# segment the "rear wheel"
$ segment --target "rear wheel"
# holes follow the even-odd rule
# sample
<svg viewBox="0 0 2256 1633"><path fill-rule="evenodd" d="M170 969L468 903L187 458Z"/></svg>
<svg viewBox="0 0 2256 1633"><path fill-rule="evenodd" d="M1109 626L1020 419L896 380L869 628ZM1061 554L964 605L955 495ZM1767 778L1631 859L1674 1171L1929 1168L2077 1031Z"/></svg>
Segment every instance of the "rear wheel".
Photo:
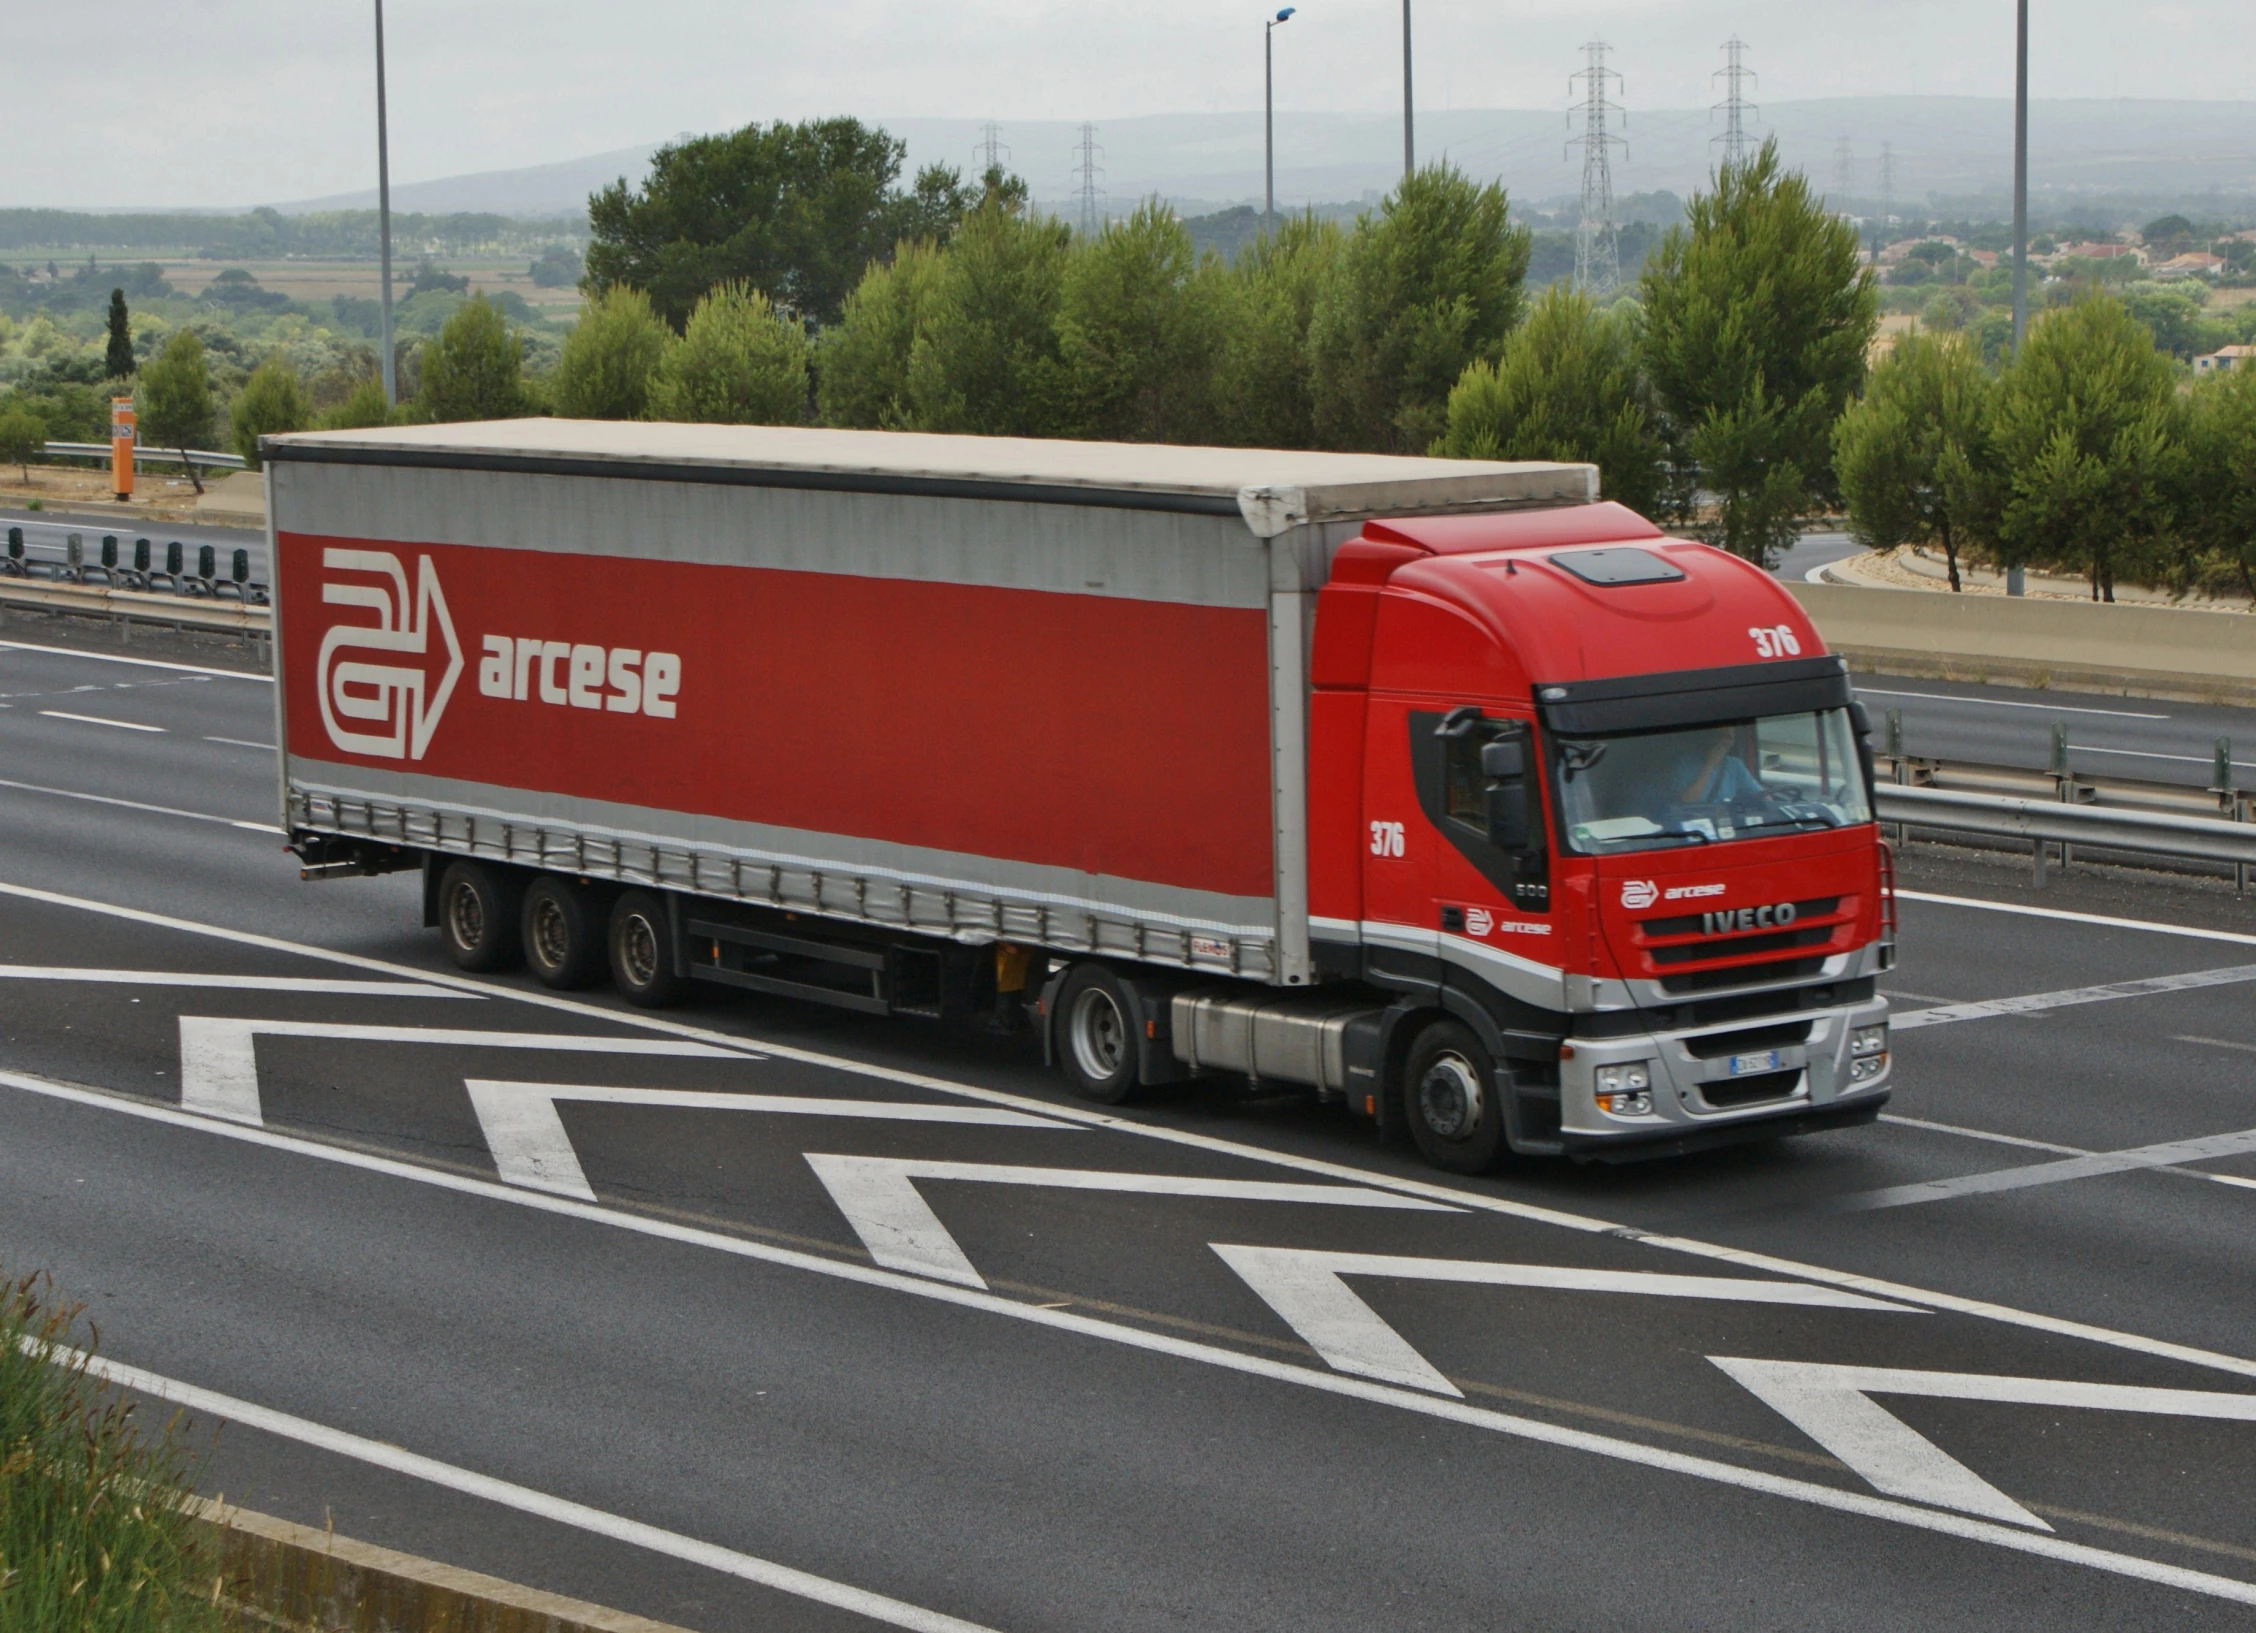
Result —
<svg viewBox="0 0 2256 1633"><path fill-rule="evenodd" d="M1427 1027L1414 1042L1405 1065L1404 1095L1406 1115L1416 1147L1429 1163L1450 1173L1479 1174L1493 1166L1503 1148L1503 1121L1492 1061L1473 1033L1457 1021L1440 1020Z"/></svg>
<svg viewBox="0 0 2256 1633"><path fill-rule="evenodd" d="M603 952L595 929L596 917L586 889L563 876L543 875L526 888L521 916L522 944L527 965L544 985L560 991L586 986L596 973Z"/></svg>
<svg viewBox="0 0 2256 1633"><path fill-rule="evenodd" d="M669 919L665 903L651 893L635 890L622 893L611 910L608 931L609 966L615 988L631 1003L643 1008L662 1008L681 1001L689 982L675 969Z"/></svg>
<svg viewBox="0 0 2256 1633"><path fill-rule="evenodd" d="M452 961L466 972L485 973L513 966L520 955L519 919L522 884L514 874L475 862L458 860L446 866L438 888L438 919L443 944Z"/></svg>
<svg viewBox="0 0 2256 1633"><path fill-rule="evenodd" d="M1120 980L1103 965L1084 964L1069 974L1060 992L1058 1015L1054 1019L1059 1057L1070 1086L1082 1098L1106 1104L1120 1104L1137 1088L1138 1073L1133 1004Z"/></svg>

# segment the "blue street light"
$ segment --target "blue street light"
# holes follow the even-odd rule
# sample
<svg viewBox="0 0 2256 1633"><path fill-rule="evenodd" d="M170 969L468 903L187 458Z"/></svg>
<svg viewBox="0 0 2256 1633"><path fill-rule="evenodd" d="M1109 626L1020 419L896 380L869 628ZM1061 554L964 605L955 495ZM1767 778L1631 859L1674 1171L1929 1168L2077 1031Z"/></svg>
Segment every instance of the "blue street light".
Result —
<svg viewBox="0 0 2256 1633"><path fill-rule="evenodd" d="M1265 196L1264 231L1273 231L1275 222L1274 192L1273 65L1271 38L1275 27L1288 21L1296 13L1297 7L1287 6L1277 11L1273 18L1266 21L1264 27L1265 117Z"/></svg>

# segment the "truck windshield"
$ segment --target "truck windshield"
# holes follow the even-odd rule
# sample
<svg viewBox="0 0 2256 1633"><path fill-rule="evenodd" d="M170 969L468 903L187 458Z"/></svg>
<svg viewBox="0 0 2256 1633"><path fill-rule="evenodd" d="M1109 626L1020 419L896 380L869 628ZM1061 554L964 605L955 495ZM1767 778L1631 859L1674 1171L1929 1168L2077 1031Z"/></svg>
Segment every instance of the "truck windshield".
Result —
<svg viewBox="0 0 2256 1633"><path fill-rule="evenodd" d="M1670 730L1558 739L1562 820L1571 850L1594 855L1761 837L1871 821L1870 805L1846 709L1834 709Z"/></svg>

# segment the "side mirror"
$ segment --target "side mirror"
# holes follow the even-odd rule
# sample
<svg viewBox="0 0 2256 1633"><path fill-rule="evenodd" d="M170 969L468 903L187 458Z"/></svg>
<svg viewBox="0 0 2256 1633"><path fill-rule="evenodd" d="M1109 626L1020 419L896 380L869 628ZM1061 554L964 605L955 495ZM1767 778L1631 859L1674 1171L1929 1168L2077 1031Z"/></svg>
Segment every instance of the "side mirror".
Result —
<svg viewBox="0 0 2256 1633"><path fill-rule="evenodd" d="M1526 771L1526 756L1524 739L1509 737L1491 741L1481 747L1481 768L1484 776L1496 780L1524 778Z"/></svg>
<svg viewBox="0 0 2256 1633"><path fill-rule="evenodd" d="M1480 752L1480 768L1487 782L1486 799L1487 825L1491 842L1513 852L1529 850L1536 823L1536 798L1529 772L1528 740L1523 733L1511 733L1482 744Z"/></svg>

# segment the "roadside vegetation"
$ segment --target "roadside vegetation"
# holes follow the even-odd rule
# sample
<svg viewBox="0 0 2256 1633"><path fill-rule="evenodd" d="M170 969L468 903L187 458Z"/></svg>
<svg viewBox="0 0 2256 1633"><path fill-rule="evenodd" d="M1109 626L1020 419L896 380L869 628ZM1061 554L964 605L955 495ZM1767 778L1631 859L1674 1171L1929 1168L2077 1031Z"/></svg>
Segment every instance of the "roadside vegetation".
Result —
<svg viewBox="0 0 2256 1633"><path fill-rule="evenodd" d="M229 1625L217 1588L193 1545L182 1500L193 1491L197 1464L176 1422L152 1435L137 1410L118 1401L90 1377L72 1342L76 1313L57 1303L44 1280L33 1276L0 1285L0 1633L218 1633Z"/></svg>
<svg viewBox="0 0 2256 1633"><path fill-rule="evenodd" d="M375 303L335 299L330 323L229 270L181 315L155 268L50 270L36 311L0 277L0 455L52 440L99 440L110 394L135 394L147 441L175 448L227 443L255 460L258 436L297 429L525 415L780 424L1596 462L1608 496L1765 564L1813 517L1842 515L1870 547L1939 546L1954 589L1972 562L2079 573L2103 601L2122 583L2256 597L2256 366L2192 379L2191 348L2256 335L2256 307L2210 316L2208 283L2256 278L2256 245L2175 215L2147 224L2148 250L2217 256L2203 276L2155 284L2103 243L2049 259L2020 357L1999 338L2011 271L1984 265L1975 227L1897 245L1875 266L1858 228L1767 146L1689 198L1646 197L1620 244L1631 281L1601 302L1568 287L1558 221L1519 216L1503 190L1440 163L1413 174L1370 210L1294 216L1269 233L1238 211L1187 222L1155 199L1086 236L1032 206L1021 178L932 167L904 179L905 145L850 118L689 137L660 150L639 187L621 181L591 198L586 249L547 244L529 269L536 284L577 280L587 302L568 331L426 260L398 310L400 404L386 408L367 334ZM1884 316L1917 310L1907 335L1881 336Z"/></svg>

